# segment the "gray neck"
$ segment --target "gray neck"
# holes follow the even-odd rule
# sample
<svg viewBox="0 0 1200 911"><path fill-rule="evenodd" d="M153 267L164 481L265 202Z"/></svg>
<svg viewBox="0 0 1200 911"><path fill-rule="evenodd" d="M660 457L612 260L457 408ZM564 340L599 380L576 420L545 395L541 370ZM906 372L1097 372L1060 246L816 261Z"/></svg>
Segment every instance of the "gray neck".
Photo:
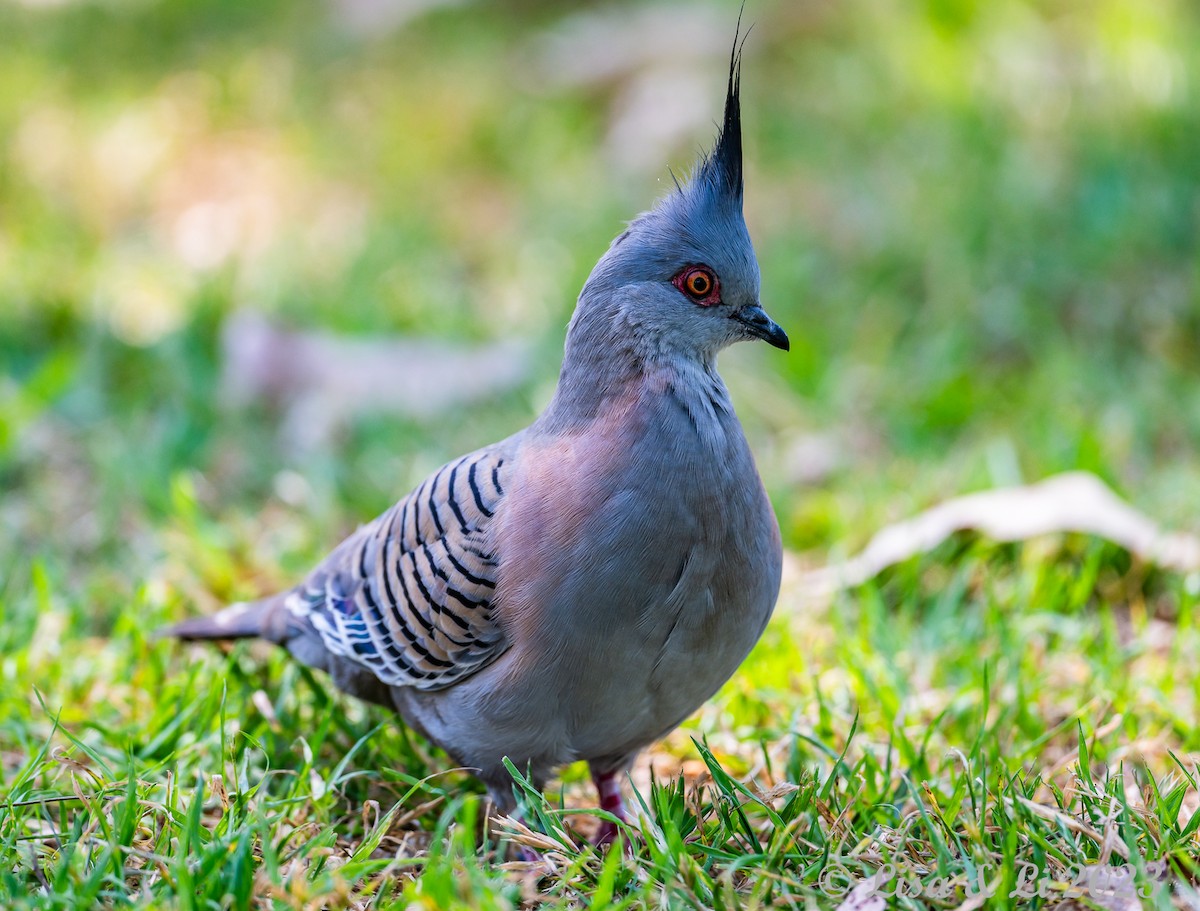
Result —
<svg viewBox="0 0 1200 911"><path fill-rule="evenodd" d="M568 329L561 373L553 400L538 421L545 428L560 431L590 423L608 401L633 395L656 394L674 402L686 412L700 436L713 446L723 440L733 410L727 389L716 370L715 353L685 353L667 349L643 339L636 326L629 324L619 307L597 306L586 300L589 291L586 287Z"/></svg>

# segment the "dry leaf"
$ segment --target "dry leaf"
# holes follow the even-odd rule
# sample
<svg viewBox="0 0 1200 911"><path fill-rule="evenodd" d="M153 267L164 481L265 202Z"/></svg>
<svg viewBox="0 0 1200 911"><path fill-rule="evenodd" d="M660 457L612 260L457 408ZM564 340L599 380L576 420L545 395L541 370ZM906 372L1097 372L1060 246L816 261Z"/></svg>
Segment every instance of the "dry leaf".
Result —
<svg viewBox="0 0 1200 911"><path fill-rule="evenodd" d="M933 549L957 532L972 530L1001 542L1020 541L1048 534L1073 532L1094 535L1119 545L1142 560L1169 569L1186 572L1200 570L1200 539L1193 535L1163 532L1153 521L1117 497L1101 480L1088 472L1070 472L1051 477L1036 484L992 490L951 499L905 521L887 527L876 534L860 554L842 563L800 573L797 585L803 599L820 599L873 578L886 568Z"/></svg>
<svg viewBox="0 0 1200 911"><path fill-rule="evenodd" d="M879 891L880 884L872 878L857 885L849 892L838 907L836 911L885 911L887 904L885 896Z"/></svg>

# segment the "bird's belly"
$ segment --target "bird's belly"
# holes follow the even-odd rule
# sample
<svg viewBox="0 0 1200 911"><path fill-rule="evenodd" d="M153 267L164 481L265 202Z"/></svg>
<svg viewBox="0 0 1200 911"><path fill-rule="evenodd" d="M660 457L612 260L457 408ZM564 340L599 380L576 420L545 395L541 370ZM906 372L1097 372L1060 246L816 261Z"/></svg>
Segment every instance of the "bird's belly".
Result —
<svg viewBox="0 0 1200 911"><path fill-rule="evenodd" d="M778 568L770 565L745 574L739 586L719 585L710 572L701 572L632 619L610 605L616 623L562 624L535 643L513 647L493 665L442 695L454 708L439 705L438 717L422 719L431 735L465 763L482 767L498 764L502 757L544 769L578 760L620 761L668 733L699 707L731 677L760 636L773 607L778 585ZM596 590L593 607L604 603L603 590Z"/></svg>
<svg viewBox="0 0 1200 911"><path fill-rule="evenodd" d="M684 604L670 627L654 626L648 629L567 642L552 656L529 656L514 648L493 665L453 689L439 694L421 694L426 707L415 721L462 762L482 769L498 765L504 756L520 766L544 770L578 760L620 761L668 733L699 707L731 677L760 636L773 604L763 598L756 604L716 605L705 596Z"/></svg>
<svg viewBox="0 0 1200 911"><path fill-rule="evenodd" d="M634 752L671 731L713 695L736 671L762 633L774 601L761 592L749 591L744 599L714 599L710 586L695 592L673 610L663 610L660 621L645 628L635 629L611 643L596 642L591 653L600 659L579 661L582 672L575 675L564 688L576 707L569 718L570 747L574 757L583 759L616 758Z"/></svg>

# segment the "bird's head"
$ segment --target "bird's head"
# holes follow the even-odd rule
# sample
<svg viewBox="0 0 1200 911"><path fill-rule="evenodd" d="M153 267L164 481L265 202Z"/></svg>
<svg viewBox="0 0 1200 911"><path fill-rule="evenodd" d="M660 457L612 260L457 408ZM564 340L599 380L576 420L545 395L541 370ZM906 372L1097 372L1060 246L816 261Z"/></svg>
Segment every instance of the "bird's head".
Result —
<svg viewBox="0 0 1200 911"><path fill-rule="evenodd" d="M740 54L736 40L731 62L723 122L713 151L699 162L692 175L652 209L636 218L612 244L593 270L580 297L575 322L603 321L611 332L630 332L642 352L709 359L719 350L739 340L760 339L786 351L790 346L786 333L764 312L759 299L759 267L742 213L743 189L742 152L739 92Z"/></svg>

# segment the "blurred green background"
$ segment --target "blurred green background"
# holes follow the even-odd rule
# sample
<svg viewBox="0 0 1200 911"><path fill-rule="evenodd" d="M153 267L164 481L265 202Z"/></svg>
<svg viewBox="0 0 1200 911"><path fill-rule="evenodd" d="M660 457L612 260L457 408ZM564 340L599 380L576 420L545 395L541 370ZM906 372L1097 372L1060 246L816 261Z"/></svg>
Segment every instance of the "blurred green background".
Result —
<svg viewBox="0 0 1200 911"><path fill-rule="evenodd" d="M445 459L519 429L549 400L575 295L605 245L712 141L738 4L257 0L5 0L0 3L0 586L11 606L50 586L85 630L101 633L139 591L184 613L285 583ZM1170 526L1193 526L1200 497L1200 381L1200 6L1180 0L760 2L749 2L744 84L748 222L761 259L765 305L793 338L791 354L743 345L721 361L779 512L787 544L820 560L858 548L881 524L958 493L1084 467ZM297 331L334 331L365 340L401 334L456 344L528 340L527 379L502 394L420 418L364 407L303 448L287 434L287 403L233 401L223 375L222 323L238 311L255 311ZM29 640L36 613L0 632L8 647Z"/></svg>

